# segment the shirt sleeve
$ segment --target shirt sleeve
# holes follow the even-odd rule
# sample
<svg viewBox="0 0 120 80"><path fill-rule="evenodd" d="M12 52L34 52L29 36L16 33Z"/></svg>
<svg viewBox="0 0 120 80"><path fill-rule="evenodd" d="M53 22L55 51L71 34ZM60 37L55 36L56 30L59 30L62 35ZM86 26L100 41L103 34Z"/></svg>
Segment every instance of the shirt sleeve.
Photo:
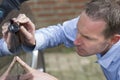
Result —
<svg viewBox="0 0 120 80"><path fill-rule="evenodd" d="M57 45L63 44L67 47L72 47L74 46L73 42L75 39L77 31L77 24L79 17L78 17L76 18L75 18L71 20L66 21L62 24L52 25L54 26L49 26L45 28L42 28L38 30L37 29L35 33L36 45L34 49L37 50L41 50L51 47L59 46ZM30 48L28 48L24 46L24 49L29 50L33 50Z"/></svg>
<svg viewBox="0 0 120 80"><path fill-rule="evenodd" d="M0 56L12 55L10 54L13 54L8 50L6 42L5 43L4 39L0 39Z"/></svg>

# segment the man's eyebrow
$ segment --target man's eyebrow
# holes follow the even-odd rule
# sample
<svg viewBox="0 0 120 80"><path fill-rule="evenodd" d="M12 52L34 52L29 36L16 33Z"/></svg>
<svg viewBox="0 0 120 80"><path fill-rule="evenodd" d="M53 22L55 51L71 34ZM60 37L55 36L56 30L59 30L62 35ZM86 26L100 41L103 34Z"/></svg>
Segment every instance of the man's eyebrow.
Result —
<svg viewBox="0 0 120 80"><path fill-rule="evenodd" d="M96 38L90 37L86 35L81 33L80 31L79 33L80 35L87 39L92 40L98 40Z"/></svg>

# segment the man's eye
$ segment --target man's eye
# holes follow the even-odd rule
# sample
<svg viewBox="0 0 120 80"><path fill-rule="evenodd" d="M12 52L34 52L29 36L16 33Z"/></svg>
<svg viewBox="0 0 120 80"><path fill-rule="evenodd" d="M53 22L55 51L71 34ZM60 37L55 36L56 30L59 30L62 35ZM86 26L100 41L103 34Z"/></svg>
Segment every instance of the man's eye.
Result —
<svg viewBox="0 0 120 80"><path fill-rule="evenodd" d="M93 39L87 36L84 36L85 38L89 40L93 40Z"/></svg>

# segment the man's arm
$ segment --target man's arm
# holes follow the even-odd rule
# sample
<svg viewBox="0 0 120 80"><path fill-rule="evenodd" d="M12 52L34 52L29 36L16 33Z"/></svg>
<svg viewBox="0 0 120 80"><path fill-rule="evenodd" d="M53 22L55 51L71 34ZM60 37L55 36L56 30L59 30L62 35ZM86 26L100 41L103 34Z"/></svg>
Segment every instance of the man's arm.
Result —
<svg viewBox="0 0 120 80"><path fill-rule="evenodd" d="M65 21L61 26L61 24L50 26L49 27L40 29L35 31L35 26L27 16L23 14L20 14L18 17L13 19L13 20L16 24L17 22L20 28L19 33L21 35L18 35L21 43L24 50L29 51L33 51L34 49L41 50L45 49L46 48L58 46L58 45L63 44L67 47L71 47L75 46L73 44L73 42L75 39L77 31L77 28L76 28L79 17L76 18L68 21ZM8 40L8 42L10 42L9 38ZM8 39L9 37L9 36L7 37Z"/></svg>
<svg viewBox="0 0 120 80"><path fill-rule="evenodd" d="M3 42L1 42L1 46L3 46L3 47L1 47L1 50L2 50L1 55L5 56L4 55L14 54L21 51L19 51L21 49L20 39L19 39L19 33L17 32L16 33L13 33L13 32L9 31L8 27L10 26L10 22L4 23L4 25L2 26ZM8 53L8 52L10 52ZM4 44L3 44L4 43ZM7 52L6 51L7 51ZM6 53L5 52L6 52Z"/></svg>
<svg viewBox="0 0 120 80"><path fill-rule="evenodd" d="M0 24L2 22L11 11L17 9L15 10L19 10L20 5L25 1L28 1L26 0L2 0L1 4L0 5ZM5 39L1 39L0 42L0 56L3 56L12 54L10 51L9 53L8 46L5 41L7 41Z"/></svg>
<svg viewBox="0 0 120 80"><path fill-rule="evenodd" d="M73 41L74 41L76 36L77 30L76 25L77 27L77 22L79 18L78 16L77 18L67 21L66 20L63 24L53 25L54 26L49 26L46 28L42 28L35 31L35 40L36 42L35 47L34 49L41 50L51 47L53 47L57 46L61 44L63 44L67 47L73 47L74 45L73 46ZM31 48L25 45L23 46L25 50L34 50Z"/></svg>
<svg viewBox="0 0 120 80"><path fill-rule="evenodd" d="M39 49L41 50L46 48L58 46L58 45L63 44L67 47L73 47L74 45L73 46L73 42L75 39L77 30L76 27L78 19L79 18L76 18L68 21L66 21L62 24L55 25L47 27L48 28L43 28L36 31L35 35L36 43L36 47L34 48Z"/></svg>

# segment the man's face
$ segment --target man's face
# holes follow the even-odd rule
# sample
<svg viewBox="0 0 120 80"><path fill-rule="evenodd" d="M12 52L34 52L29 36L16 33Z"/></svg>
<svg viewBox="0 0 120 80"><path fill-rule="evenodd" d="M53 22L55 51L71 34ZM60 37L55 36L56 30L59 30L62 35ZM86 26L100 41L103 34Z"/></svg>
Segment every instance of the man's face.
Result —
<svg viewBox="0 0 120 80"><path fill-rule="evenodd" d="M110 43L110 39L105 39L104 34L103 36L103 32L106 27L106 23L102 20L93 20L85 14L85 13L84 11L81 15L79 20L78 23L77 27L78 31L76 38L75 42L74 40L74 45L75 43L77 53L81 56L89 56L94 54L101 53L103 56L107 50L108 52L108 48L109 49L111 45Z"/></svg>

